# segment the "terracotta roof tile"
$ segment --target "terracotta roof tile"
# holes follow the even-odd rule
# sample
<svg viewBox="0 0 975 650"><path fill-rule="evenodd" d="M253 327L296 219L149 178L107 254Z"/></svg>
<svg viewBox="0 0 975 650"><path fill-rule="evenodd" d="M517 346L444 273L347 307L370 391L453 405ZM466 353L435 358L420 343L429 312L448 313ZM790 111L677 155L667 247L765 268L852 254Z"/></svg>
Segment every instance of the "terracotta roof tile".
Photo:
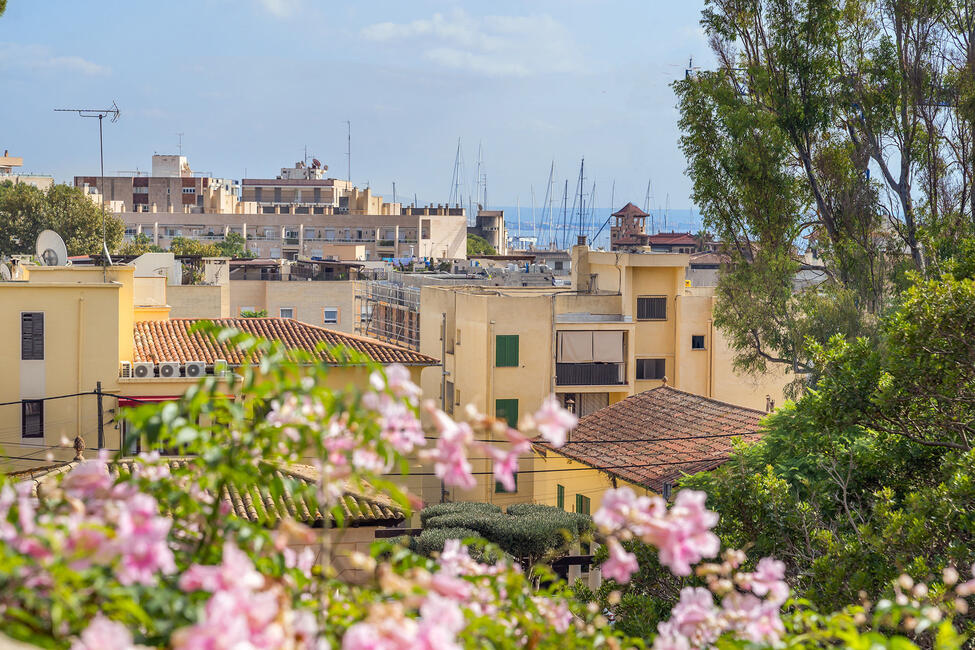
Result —
<svg viewBox="0 0 975 650"><path fill-rule="evenodd" d="M264 339L279 341L289 348L303 350L314 353L325 362L336 363L334 356L315 349L320 343L329 346L343 345L366 355L374 361L385 364L398 363L409 365L438 365L437 359L395 345L364 337L343 333L285 318L226 318L209 321L222 328L233 328ZM177 362L202 361L208 363L221 359L232 365L238 365L255 360L249 355L218 341L213 337L200 332L191 332L192 328L204 319L172 319L160 321L141 321L134 324L135 362Z"/></svg>
<svg viewBox="0 0 975 650"><path fill-rule="evenodd" d="M634 395L582 418L564 446L556 450L546 443L538 443L541 447L658 492L662 491L665 483L673 483L684 475L713 469L726 461L732 449L732 435L738 435L747 440L758 440L761 435L761 420L766 413L698 396L665 386Z"/></svg>
<svg viewBox="0 0 975 650"><path fill-rule="evenodd" d="M659 233L649 236L649 240L650 244L663 245L697 245L697 240L689 233L679 233L672 232L668 233Z"/></svg>
<svg viewBox="0 0 975 650"><path fill-rule="evenodd" d="M611 216L636 217L648 217L650 215L639 208L631 202L628 202L625 206L618 211L611 214Z"/></svg>
<svg viewBox="0 0 975 650"><path fill-rule="evenodd" d="M280 496L273 496L267 486L231 484L222 494L222 498L236 516L254 523L273 525L282 518L290 518L309 526L322 526L326 520L335 522L332 513L323 514L315 505L287 490ZM347 488L340 501L344 514L344 524L348 526L377 525L395 525L405 519L404 511L389 498L379 494L367 496ZM33 480L32 491L33 496L42 495L57 478L78 465L79 460L16 473L11 476L24 480ZM275 475L283 480L286 487L290 479L304 486L317 486L318 479L317 472L313 467L300 465L283 469L275 469ZM108 466L113 479L118 477L120 465L126 472L132 472L133 459L122 459ZM167 459L172 470L187 466L188 458L171 457Z"/></svg>

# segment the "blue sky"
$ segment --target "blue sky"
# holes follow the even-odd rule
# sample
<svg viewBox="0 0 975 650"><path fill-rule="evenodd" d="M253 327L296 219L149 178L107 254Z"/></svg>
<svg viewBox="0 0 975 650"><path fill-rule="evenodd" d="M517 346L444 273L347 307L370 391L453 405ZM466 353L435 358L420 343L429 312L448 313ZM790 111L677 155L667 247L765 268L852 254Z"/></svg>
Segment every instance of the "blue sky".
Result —
<svg viewBox="0 0 975 650"><path fill-rule="evenodd" d="M398 197L417 195L421 202L444 202L449 195L457 138L461 138L467 178L471 178L478 145L482 146L490 205L529 205L531 185L541 205L551 160L555 159L557 177L575 183L580 158L585 155L588 183L597 182L597 205L608 205L611 185L616 181L616 202L643 202L648 177L653 179L656 205L669 194L671 208L690 208L689 189L679 148L675 100L668 83L682 75L689 56L706 67L712 60L698 23L703 2L583 0L460 2L441 1L213 0L146 2L139 0L11 0L0 24L0 147L25 158L25 169L64 180L98 171L97 124L52 109L120 104L122 120L105 128L106 173L149 168L152 153L175 153L179 131L193 170L230 178L271 176L302 157L305 146L339 177L346 177L346 122L352 121L352 180L387 195L396 181Z"/></svg>

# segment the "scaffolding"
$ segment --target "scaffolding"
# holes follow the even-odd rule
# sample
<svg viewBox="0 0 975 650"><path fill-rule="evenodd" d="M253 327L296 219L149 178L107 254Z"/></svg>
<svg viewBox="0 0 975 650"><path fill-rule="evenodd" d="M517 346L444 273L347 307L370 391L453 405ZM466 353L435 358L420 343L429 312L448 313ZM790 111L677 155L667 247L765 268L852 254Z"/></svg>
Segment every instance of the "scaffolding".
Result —
<svg viewBox="0 0 975 650"><path fill-rule="evenodd" d="M359 316L355 328L356 333L407 348L419 352L420 339L419 332L420 288L416 286L408 286L389 280L361 280L355 282L355 296L356 309Z"/></svg>

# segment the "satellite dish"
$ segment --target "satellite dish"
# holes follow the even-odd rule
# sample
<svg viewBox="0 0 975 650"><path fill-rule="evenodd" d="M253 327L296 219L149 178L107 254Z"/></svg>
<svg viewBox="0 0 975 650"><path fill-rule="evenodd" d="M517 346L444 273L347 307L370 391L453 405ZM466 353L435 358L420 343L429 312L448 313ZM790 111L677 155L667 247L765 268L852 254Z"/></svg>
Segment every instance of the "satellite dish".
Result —
<svg viewBox="0 0 975 650"><path fill-rule="evenodd" d="M36 254L42 265L47 266L62 266L66 265L68 261L67 250L62 238L55 232L51 230L44 230L39 235L36 244Z"/></svg>
<svg viewBox="0 0 975 650"><path fill-rule="evenodd" d="M0 263L0 281L11 281L12 278L11 273L6 264Z"/></svg>

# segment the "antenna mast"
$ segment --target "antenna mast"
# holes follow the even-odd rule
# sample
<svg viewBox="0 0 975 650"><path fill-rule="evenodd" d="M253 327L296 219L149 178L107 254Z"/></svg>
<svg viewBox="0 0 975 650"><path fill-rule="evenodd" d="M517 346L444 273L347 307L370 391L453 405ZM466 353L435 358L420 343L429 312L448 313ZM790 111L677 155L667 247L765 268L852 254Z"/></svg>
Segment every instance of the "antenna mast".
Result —
<svg viewBox="0 0 975 650"><path fill-rule="evenodd" d="M178 155L182 156L182 138L184 134L183 132L179 132L178 134L177 132L178 140Z"/></svg>
<svg viewBox="0 0 975 650"><path fill-rule="evenodd" d="M120 110L114 100L112 107L105 109L53 109L57 112L75 112L81 117L98 118L99 134L100 164L100 185L99 189L102 212L103 251L108 264L113 264L107 246L107 216L105 210L104 163L103 146L103 135L102 122L105 117L111 116L111 123L117 122L120 116ZM103 264L103 279L107 280Z"/></svg>
<svg viewBox="0 0 975 650"><path fill-rule="evenodd" d="M347 181L351 184L351 121L346 119L347 129Z"/></svg>

